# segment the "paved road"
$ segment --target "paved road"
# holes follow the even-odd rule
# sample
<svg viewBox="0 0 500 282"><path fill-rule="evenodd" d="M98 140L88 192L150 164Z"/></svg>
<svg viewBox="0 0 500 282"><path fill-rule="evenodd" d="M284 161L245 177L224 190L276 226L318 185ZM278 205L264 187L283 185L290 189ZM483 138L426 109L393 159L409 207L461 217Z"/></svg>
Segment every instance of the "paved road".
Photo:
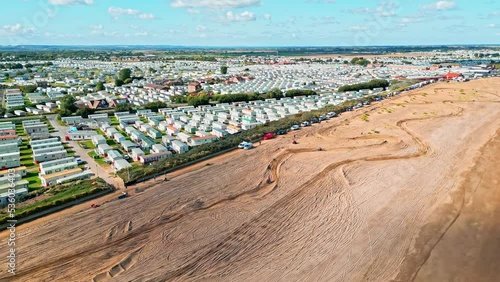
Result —
<svg viewBox="0 0 500 282"><path fill-rule="evenodd" d="M96 161L87 154L91 150L82 149L78 143L74 141L67 141L74 151L76 156L77 154L81 159L87 163L90 168L96 175L104 180L109 184L113 186L118 189L124 189L125 187L122 179L118 177L111 176L109 171L102 167L98 165ZM57 115L48 115L47 118L56 131L52 134L60 137L64 141L68 127L63 126L59 125L57 119Z"/></svg>

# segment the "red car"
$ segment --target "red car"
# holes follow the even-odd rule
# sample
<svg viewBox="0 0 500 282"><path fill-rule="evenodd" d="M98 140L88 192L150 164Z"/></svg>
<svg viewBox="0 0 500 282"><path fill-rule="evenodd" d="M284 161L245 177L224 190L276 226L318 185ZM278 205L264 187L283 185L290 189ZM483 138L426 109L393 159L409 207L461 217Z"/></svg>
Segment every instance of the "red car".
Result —
<svg viewBox="0 0 500 282"><path fill-rule="evenodd" d="M100 206L99 204L94 204L96 203L92 204L91 205L92 208L96 208Z"/></svg>
<svg viewBox="0 0 500 282"><path fill-rule="evenodd" d="M263 140L268 140L273 138L276 136L272 133L268 133L263 136Z"/></svg>

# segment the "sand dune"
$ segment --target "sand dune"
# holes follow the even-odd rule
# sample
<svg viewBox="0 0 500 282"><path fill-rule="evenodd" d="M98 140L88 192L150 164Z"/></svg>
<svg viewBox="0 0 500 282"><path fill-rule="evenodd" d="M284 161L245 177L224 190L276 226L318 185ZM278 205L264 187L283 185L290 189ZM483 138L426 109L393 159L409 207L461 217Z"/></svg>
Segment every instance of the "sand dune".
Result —
<svg viewBox="0 0 500 282"><path fill-rule="evenodd" d="M494 281L492 277L500 277L500 270L493 266L495 254L486 250L486 243L493 241L495 205L500 198L488 198L488 217L474 211L473 205L480 205L489 194L482 189L498 194L498 183L485 186L484 177L475 177L474 173L481 161L481 153L498 155L500 104L500 78L460 83L439 83L371 106L296 132L298 144L292 144L293 133L268 141L254 149L219 158L209 166L190 172L122 201L113 201L100 207L65 216L22 231L18 243L18 276L10 277L2 268L0 275L5 281L379 281L474 281L466 277L481 277L480 281ZM484 176L498 171L498 158L491 157L481 166ZM458 254L474 258L477 267L462 268L466 259L450 259ZM459 234L471 221L479 227L469 236ZM458 241L471 251L449 252ZM477 246L471 241L473 236L482 236L484 244ZM490 142L498 145L485 151L483 146ZM480 267L483 251L486 266ZM468 218L461 219L469 208ZM447 269L437 276L438 269ZM454 274L455 268L464 270Z"/></svg>

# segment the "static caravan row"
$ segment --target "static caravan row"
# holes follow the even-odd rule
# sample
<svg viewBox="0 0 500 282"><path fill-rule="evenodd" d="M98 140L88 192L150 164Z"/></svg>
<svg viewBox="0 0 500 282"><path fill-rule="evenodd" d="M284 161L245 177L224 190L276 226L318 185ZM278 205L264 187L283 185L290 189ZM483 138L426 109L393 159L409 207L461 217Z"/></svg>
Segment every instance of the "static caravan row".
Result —
<svg viewBox="0 0 500 282"><path fill-rule="evenodd" d="M139 156L139 160L143 166L151 163L157 162L161 160L165 159L171 156L172 154L171 152L167 151L163 152L157 153L154 154L146 155Z"/></svg>
<svg viewBox="0 0 500 282"><path fill-rule="evenodd" d="M33 146L38 144L53 143L53 142L60 141L59 138L55 137L53 138L44 139L36 140L32 140L31 139L30 144L33 148Z"/></svg>
<svg viewBox="0 0 500 282"><path fill-rule="evenodd" d="M3 171L5 169L19 167L20 165L20 152L11 152L13 153L8 153L0 154L0 167Z"/></svg>
<svg viewBox="0 0 500 282"><path fill-rule="evenodd" d="M43 162L55 160L65 158L68 156L66 150L62 150L60 151L50 152L38 155L33 155L33 160L38 164Z"/></svg>

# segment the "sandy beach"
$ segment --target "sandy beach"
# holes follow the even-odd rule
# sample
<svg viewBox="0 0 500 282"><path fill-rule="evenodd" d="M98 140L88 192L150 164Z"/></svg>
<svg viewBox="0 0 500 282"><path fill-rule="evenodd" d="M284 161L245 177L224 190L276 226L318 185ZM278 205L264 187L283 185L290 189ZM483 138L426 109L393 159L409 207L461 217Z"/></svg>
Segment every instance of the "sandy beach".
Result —
<svg viewBox="0 0 500 282"><path fill-rule="evenodd" d="M110 201L95 209L84 209L20 229L17 242L17 276L12 276L0 267L0 281L484 281L497 281L500 271L497 266L500 250L498 239L500 206L499 168L500 144L500 77L463 82L439 83L392 98L262 143L254 149L237 151L176 175L170 180L120 201ZM291 144L295 133L299 144ZM265 182L270 176L272 183Z"/></svg>

